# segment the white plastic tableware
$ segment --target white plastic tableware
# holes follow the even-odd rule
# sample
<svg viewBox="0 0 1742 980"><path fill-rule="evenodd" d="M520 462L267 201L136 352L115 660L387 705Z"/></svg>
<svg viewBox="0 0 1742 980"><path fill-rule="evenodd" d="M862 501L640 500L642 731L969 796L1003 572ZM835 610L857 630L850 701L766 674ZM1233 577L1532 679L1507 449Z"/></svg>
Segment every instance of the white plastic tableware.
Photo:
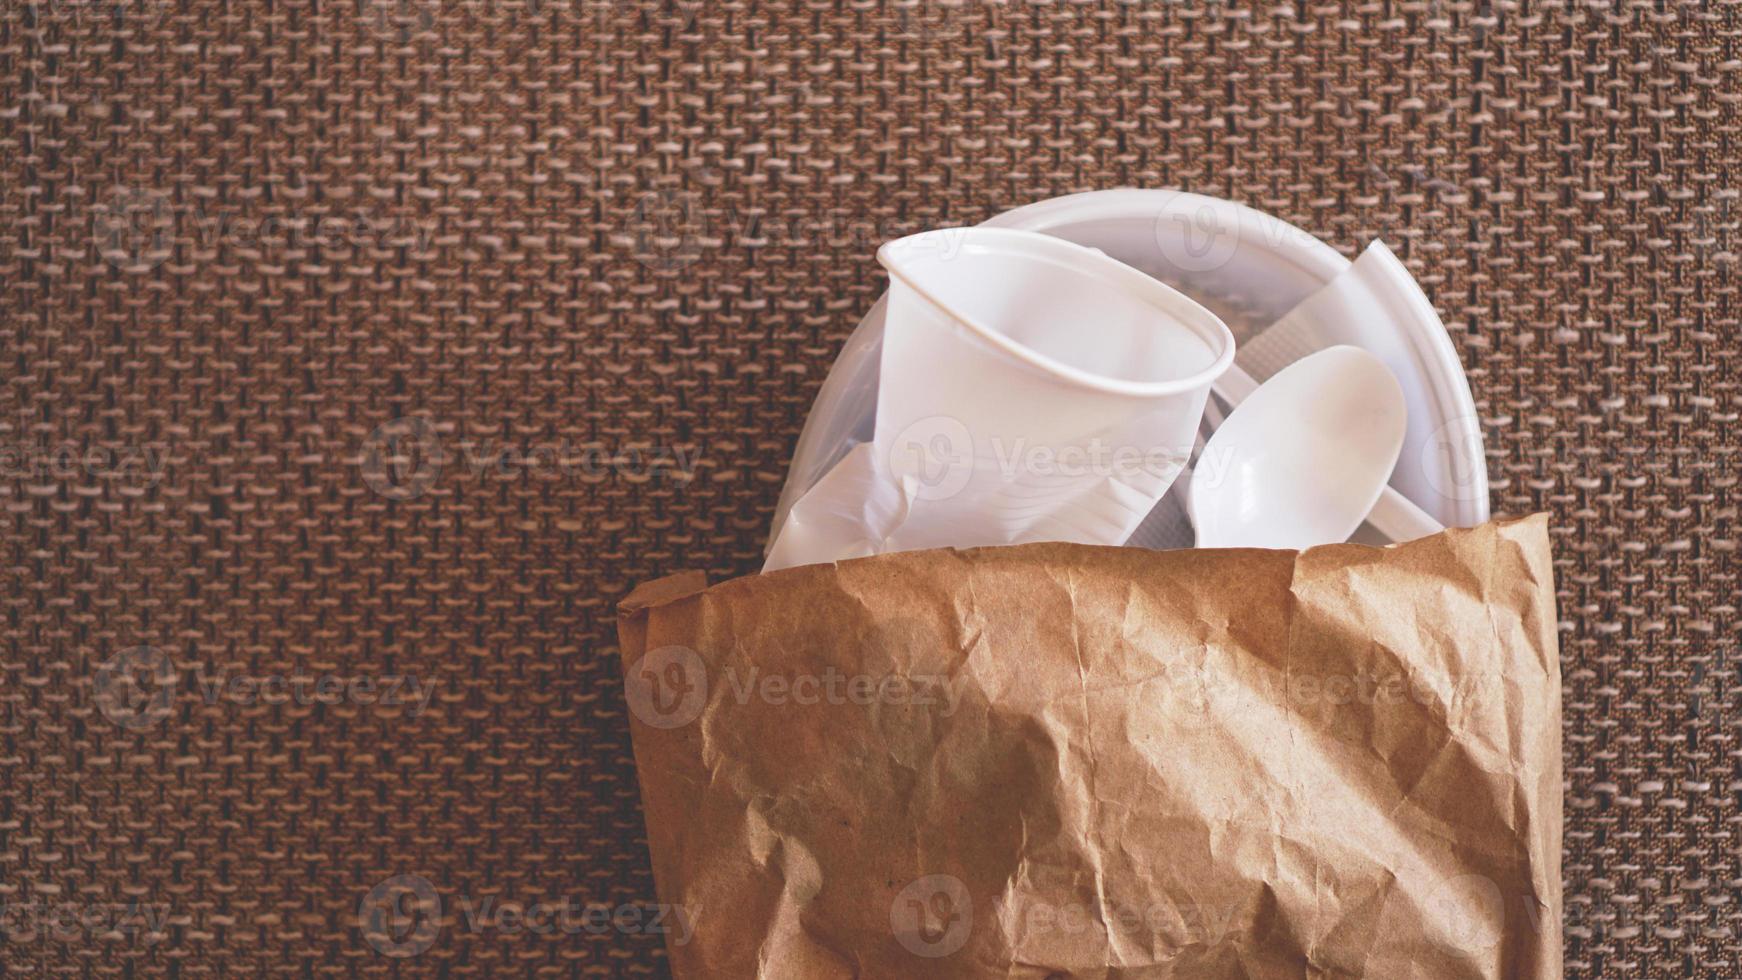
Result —
<svg viewBox="0 0 1742 980"><path fill-rule="evenodd" d="M1199 547L1252 547L1298 549L1347 540L1377 502L1403 446L1408 419L1404 394L1393 375L1378 358L1356 347L1338 346L1315 353L1287 367L1249 393L1232 391L1229 398L1239 403L1207 443L1192 473L1188 503Z"/></svg>
<svg viewBox="0 0 1742 980"><path fill-rule="evenodd" d="M1391 542L1405 542L1443 531L1446 527L1388 483L1381 491L1373 507L1366 516L1366 523ZM1213 386L1214 393L1232 408L1239 405L1260 386L1260 382L1247 372L1238 360ZM1162 548L1182 546L1177 543L1181 532L1176 529L1170 531L1165 523L1168 513L1166 507L1158 507L1156 512L1141 525L1139 530L1147 533L1148 537L1162 542ZM1407 431L1403 451L1408 452ZM1135 534L1127 543L1134 543L1138 540ZM1182 502L1178 509L1185 509ZM1308 352L1304 357L1314 356Z"/></svg>
<svg viewBox="0 0 1742 980"><path fill-rule="evenodd" d="M1369 249L1359 263L1374 266L1363 290L1344 290L1341 281L1362 272L1338 252L1295 225L1232 202L1174 190L1120 189L1074 194L1042 201L995 216L985 225L1042 232L1096 249L1183 292L1221 317L1241 340L1240 364L1264 345L1244 340L1299 308L1288 332L1266 331L1263 340L1290 342L1290 359L1335 344L1352 344L1380 355L1410 399L1409 446L1393 477L1393 484L1438 522L1469 527L1489 519L1488 495L1482 442L1467 381L1443 324L1401 263L1382 248ZM775 514L774 528L782 527L790 507L856 445L869 442L873 435L885 302L878 301L851 332L819 392L799 440ZM1183 497L1186 481L1180 480L1170 494ZM1251 370L1263 378L1272 373L1253 363ZM1326 303L1301 305L1322 292Z"/></svg>
<svg viewBox="0 0 1742 980"><path fill-rule="evenodd" d="M1187 459L1211 384L1234 360L1234 338L1221 319L1177 291L1098 252L1042 233L963 227L926 233L887 243L877 255L890 274L875 423L876 460L908 495L907 512L885 550L1050 540L1119 545L1158 501Z"/></svg>

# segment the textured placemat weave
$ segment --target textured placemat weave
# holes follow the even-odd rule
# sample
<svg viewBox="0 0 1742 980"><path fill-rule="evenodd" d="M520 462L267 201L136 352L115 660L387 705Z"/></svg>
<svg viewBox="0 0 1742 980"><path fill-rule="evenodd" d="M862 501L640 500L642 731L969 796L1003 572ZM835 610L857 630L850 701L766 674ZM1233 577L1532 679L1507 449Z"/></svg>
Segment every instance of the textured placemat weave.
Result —
<svg viewBox="0 0 1742 980"><path fill-rule="evenodd" d="M752 571L801 420L841 340L882 289L870 253L880 240L1072 191L1123 186L1180 187L1252 203L1349 252L1383 235L1434 297L1471 372L1500 513L1555 512L1566 683L1568 968L1571 976L1735 977L1742 944L1741 774L1738 769L1738 284L1742 7L1728 0L1305 3L782 0L693 3L670 0L7 0L0 10L0 620L0 973L28 976L663 974L634 773L613 645L612 605L634 582L683 567Z"/></svg>

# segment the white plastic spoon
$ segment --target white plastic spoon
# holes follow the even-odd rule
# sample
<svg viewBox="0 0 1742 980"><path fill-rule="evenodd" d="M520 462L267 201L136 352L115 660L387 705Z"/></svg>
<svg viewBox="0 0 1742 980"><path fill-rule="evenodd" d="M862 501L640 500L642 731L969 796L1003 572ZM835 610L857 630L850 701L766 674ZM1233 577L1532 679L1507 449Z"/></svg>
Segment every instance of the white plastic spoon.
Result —
<svg viewBox="0 0 1742 980"><path fill-rule="evenodd" d="M1192 472L1188 504L1199 547L1256 547L1297 549L1346 540L1378 504L1402 447L1406 428L1406 404L1400 386L1382 361L1359 348L1338 345L1293 363L1260 386L1236 366L1217 382L1216 392L1236 407L1210 439ZM1403 524L1413 517L1405 510L1389 503L1381 518L1401 514ZM1395 540L1405 540L1393 521L1393 530L1379 529Z"/></svg>
<svg viewBox="0 0 1742 980"><path fill-rule="evenodd" d="M1392 542L1405 542L1443 531L1445 526L1408 498L1386 484L1365 520ZM1259 388L1259 383L1237 364L1231 366L1216 384L1214 390L1231 408L1241 403L1247 395Z"/></svg>

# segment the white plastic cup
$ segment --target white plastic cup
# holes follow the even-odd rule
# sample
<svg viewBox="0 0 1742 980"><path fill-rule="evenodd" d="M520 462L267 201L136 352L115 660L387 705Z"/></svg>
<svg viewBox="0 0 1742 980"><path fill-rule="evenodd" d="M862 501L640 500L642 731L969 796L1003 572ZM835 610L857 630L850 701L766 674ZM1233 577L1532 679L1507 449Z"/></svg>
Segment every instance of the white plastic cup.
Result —
<svg viewBox="0 0 1742 980"><path fill-rule="evenodd" d="M881 247L877 259L890 273L875 430L876 460L888 478L907 489L910 510L887 550L1017 543L1042 539L1119 545L1158 501L1187 459L1211 385L1233 361L1235 343L1229 328L1209 310L1168 286L1094 250L1036 232L979 227L946 229L903 238Z"/></svg>

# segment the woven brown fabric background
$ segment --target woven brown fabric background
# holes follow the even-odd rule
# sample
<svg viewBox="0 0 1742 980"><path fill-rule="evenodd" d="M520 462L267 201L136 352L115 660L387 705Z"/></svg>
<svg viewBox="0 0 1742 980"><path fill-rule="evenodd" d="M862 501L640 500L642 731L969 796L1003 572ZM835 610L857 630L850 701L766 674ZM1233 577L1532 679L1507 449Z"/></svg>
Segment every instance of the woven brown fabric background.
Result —
<svg viewBox="0 0 1742 980"><path fill-rule="evenodd" d="M0 560L0 906L0 971L8 975L662 975L660 940L624 927L546 936L466 923L464 902L653 903L615 651L612 606L633 583L683 567L753 571L800 422L842 339L883 288L870 255L879 240L1076 190L1175 186L1243 201L1297 223L1348 253L1380 235L1410 264L1453 332L1481 409L1497 513L1554 512L1565 664L1567 955L1570 976L1738 977L1742 899L1738 705L1739 219L1742 6L1714 0L1505 3L954 2L585 0L8 0L0 10ZM445 925L391 957L369 943L359 919L399 875L423 878L445 903ZM255 678L415 677L435 693L423 708L346 689L336 702L207 691L218 673Z"/></svg>

